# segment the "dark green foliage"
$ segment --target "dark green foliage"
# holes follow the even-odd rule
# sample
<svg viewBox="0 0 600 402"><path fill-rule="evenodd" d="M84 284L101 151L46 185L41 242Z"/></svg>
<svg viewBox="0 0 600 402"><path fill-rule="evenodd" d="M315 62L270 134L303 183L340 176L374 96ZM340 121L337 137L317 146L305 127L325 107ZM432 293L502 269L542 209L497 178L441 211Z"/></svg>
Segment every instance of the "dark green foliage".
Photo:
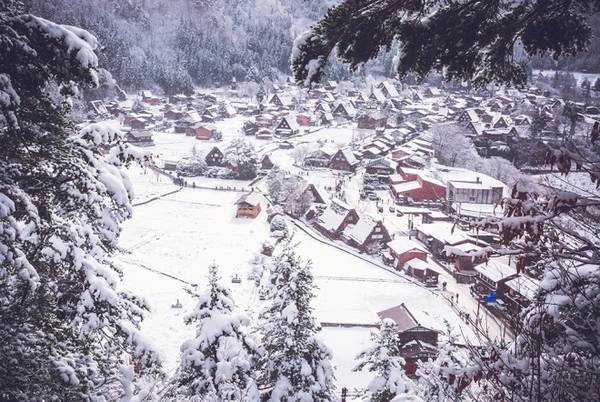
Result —
<svg viewBox="0 0 600 402"><path fill-rule="evenodd" d="M79 134L68 117L70 109L67 96L75 93L75 85L85 88L96 85L95 39L77 28L60 26L24 13L25 8L21 2L2 0L0 4L0 357L0 400L48 400L83 401L102 395L109 400L120 399L119 367L127 362L124 353L129 352L141 370L155 362L156 356L138 343L137 325L147 307L141 300L117 290L116 285L119 272L108 257L116 249L120 223L130 215L131 209L127 192L120 193L103 181L131 158L117 133L98 128ZM107 145L101 153L100 144Z"/></svg>
<svg viewBox="0 0 600 402"><path fill-rule="evenodd" d="M401 78L414 71L421 80L431 71L441 71L446 79L467 79L478 85L496 81L519 85L527 80L527 68L514 57L515 43L520 42L529 55L550 55L556 58L566 55L573 55L585 49L591 37L591 30L584 17L597 10L598 2L550 0L537 0L518 2L491 0L458 2L452 1L398 1L394 0L372 1L346 0L333 9L299 41L299 48L295 50L292 68L297 82L306 84L320 80L328 57L335 49L339 58L354 69L384 51L389 51L395 41L400 41L401 47L397 72Z"/></svg>

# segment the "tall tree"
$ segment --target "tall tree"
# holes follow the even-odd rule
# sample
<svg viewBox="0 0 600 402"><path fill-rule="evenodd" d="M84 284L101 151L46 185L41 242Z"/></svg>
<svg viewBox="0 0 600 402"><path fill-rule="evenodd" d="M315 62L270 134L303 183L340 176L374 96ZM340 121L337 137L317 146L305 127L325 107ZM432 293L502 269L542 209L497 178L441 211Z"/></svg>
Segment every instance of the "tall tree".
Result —
<svg viewBox="0 0 600 402"><path fill-rule="evenodd" d="M181 345L181 363L175 379L176 387L173 393L178 398L198 398L203 401L238 401L253 402L259 400L259 395L253 378L257 353L257 345L243 330L248 324L248 318L241 314L234 313L234 304L229 291L219 283L218 268L214 263L209 269L209 282L207 292L199 297L198 304L192 313L185 318L186 324L197 324L196 336Z"/></svg>
<svg viewBox="0 0 600 402"><path fill-rule="evenodd" d="M264 351L260 366L259 386L263 394L263 400L274 402L279 401L333 401L333 372L331 364L331 353L327 347L314 337L320 329L312 314L311 301L314 297L314 286L310 263L305 263L297 256L291 240L287 240L282 250L273 261L271 299L270 304L262 315L263 322L261 328Z"/></svg>
<svg viewBox="0 0 600 402"><path fill-rule="evenodd" d="M368 386L369 400L373 402L389 402L393 400L399 401L418 400L414 392L414 384L406 374L403 367L405 363L404 359L400 355L400 349L401 345L397 336L397 328L395 323L389 319L385 319L380 324L379 331L373 333L371 337L373 344L357 356L358 364L353 371L360 371L365 369L376 374Z"/></svg>
<svg viewBox="0 0 600 402"><path fill-rule="evenodd" d="M541 108L537 108L534 114L531 123L530 130L532 137L539 137L546 128L550 120L546 113L546 111Z"/></svg>
<svg viewBox="0 0 600 402"><path fill-rule="evenodd" d="M432 0L425 1L369 0L346 0L330 9L324 18L309 31L297 38L292 56L292 68L297 82L307 84L320 80L330 55L334 52L343 61L350 64L353 69L377 56L383 50L389 51L396 41L401 45L396 69L401 78L411 71L422 79L431 71L441 71L446 79L464 79L480 85L492 81L520 84L525 82L527 73L525 65L514 57L516 45L522 46L529 55L550 54L554 57L581 52L590 43L591 31L584 17L599 10L599 1L575 0L539 0L517 1L508 0L458 1Z"/></svg>
<svg viewBox="0 0 600 402"><path fill-rule="evenodd" d="M97 398L118 399L128 386L120 373L134 363L139 372L157 364L158 358L142 339L137 329L147 307L141 299L118 290L118 269L111 263L110 255L116 249L121 223L131 215L132 188L121 167L135 158L134 150L126 146L119 132L107 127L92 125L78 132L69 118L69 98L81 87L95 86L97 82L96 38L80 28L59 25L25 13L21 1L1 0L0 6L0 145L0 297L0 400L85 400Z"/></svg>

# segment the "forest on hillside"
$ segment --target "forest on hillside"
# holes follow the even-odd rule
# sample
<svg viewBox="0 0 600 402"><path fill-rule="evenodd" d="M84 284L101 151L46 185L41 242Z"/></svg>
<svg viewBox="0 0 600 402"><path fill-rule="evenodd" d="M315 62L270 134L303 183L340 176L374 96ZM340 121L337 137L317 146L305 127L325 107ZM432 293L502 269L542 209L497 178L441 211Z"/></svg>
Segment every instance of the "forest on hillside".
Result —
<svg viewBox="0 0 600 402"><path fill-rule="evenodd" d="M337 0L171 0L167 2L163 0L54 0L31 0L31 12L51 20L84 28L97 36L102 47L98 53L100 66L110 72L122 87L133 90L158 86L167 94L191 91L194 85L210 87L228 84L234 80L260 83L290 74L290 52L295 38L326 13L328 8L336 4ZM593 16L590 23L595 34L589 51L574 57L564 57L556 61L548 57L532 57L532 68L596 72L600 71L600 17ZM395 47L391 52L383 54L359 71L384 76L393 76L393 58L397 51ZM349 78L351 74L348 68L333 58L327 68L326 77L337 80Z"/></svg>
<svg viewBox="0 0 600 402"><path fill-rule="evenodd" d="M290 52L294 38L322 16L336 0L221 0L129 0L125 1L107 0L58 0L50 2L45 0L32 0L32 13L65 24L80 26L97 36L102 47L98 53L100 66L109 71L121 86L128 89L148 88L157 85L167 93L189 92L194 85L213 86L229 84L232 80L262 82L290 74ZM367 67L371 72L384 75L391 72L393 53L381 57ZM334 79L348 78L348 67L334 61L328 69L328 76Z"/></svg>

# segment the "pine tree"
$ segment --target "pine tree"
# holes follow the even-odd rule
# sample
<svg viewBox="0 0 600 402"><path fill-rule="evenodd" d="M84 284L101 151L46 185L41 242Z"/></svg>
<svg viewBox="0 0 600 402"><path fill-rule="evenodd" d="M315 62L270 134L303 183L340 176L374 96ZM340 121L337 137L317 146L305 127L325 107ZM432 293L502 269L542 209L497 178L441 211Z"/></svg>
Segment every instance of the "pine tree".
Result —
<svg viewBox="0 0 600 402"><path fill-rule="evenodd" d="M253 378L255 362L257 357L257 348L254 340L245 333L244 328L249 324L245 315L234 313L234 303L228 290L219 283L218 268L214 264L209 267L209 282L207 292L199 297L198 303L193 312L186 317L186 324L197 324L196 337L186 341L181 345L181 363L176 378L176 399L196 397L200 400L213 402L224 401L258 401L259 395Z"/></svg>
<svg viewBox="0 0 600 402"><path fill-rule="evenodd" d="M545 130L549 122L549 119L544 110L539 107L535 112L531 122L530 131L532 136L536 137L540 136L543 130Z"/></svg>
<svg viewBox="0 0 600 402"><path fill-rule="evenodd" d="M460 393L459 380L465 372L464 368L468 367L471 361L468 350L464 349L460 349L456 346L457 340L455 336L451 334L449 327L447 332L441 339L437 346L437 355L435 359L431 360L418 362L418 368L416 372L418 377L417 386L417 394L425 401L437 402L450 401L462 401L465 396Z"/></svg>
<svg viewBox="0 0 600 402"><path fill-rule="evenodd" d="M397 73L401 79L411 72L415 72L420 80L433 71L443 72L444 78L469 80L476 85L483 85L492 81L500 81L513 84L523 84L527 77L527 68L520 58L514 57L518 41L528 54L551 54L557 58L568 53L573 55L586 49L592 33L586 17L599 11L598 1L574 0L565 3L559 0L532 0L525 2L509 2L493 0L483 0L467 3L441 0L421 1L382 0L370 2L345 0L330 8L322 19L295 41L292 53L292 68L297 82L307 84L320 81L331 54L348 63L353 71L382 52L389 51L396 41L401 44L397 65ZM552 40L548 36L552 32Z"/></svg>
<svg viewBox="0 0 600 402"><path fill-rule="evenodd" d="M372 334L372 338L373 345L359 354L356 358L359 362L353 371L361 371L366 368L370 372L375 373L375 376L368 385L369 400L373 402L389 402L393 400L417 400L414 394L414 384L405 373L403 367L405 363L404 359L400 355L400 344L397 337L397 328L395 323L391 319L386 319L381 322L379 331Z"/></svg>
<svg viewBox="0 0 600 402"><path fill-rule="evenodd" d="M263 323L261 329L264 355L261 361L259 383L264 401L333 401L333 372L331 364L331 353L327 347L314 337L320 329L312 314L311 301L314 297L314 287L310 263L305 263L298 257L289 239L274 260L272 271L272 280L273 286L270 290L271 303L262 315Z"/></svg>
<svg viewBox="0 0 600 402"><path fill-rule="evenodd" d="M87 400L97 398L116 400L130 385L122 374L134 365L139 375L158 363L158 357L141 338L138 327L147 307L141 299L118 290L118 270L111 261L111 253L116 250L121 223L131 215L132 187L121 168L136 157L136 152L127 146L120 133L111 128L95 124L78 131L69 118L69 98L76 93L77 87L94 87L97 83L96 38L80 28L59 25L25 13L21 1L3 0L0 4L0 151L0 338L0 400Z"/></svg>

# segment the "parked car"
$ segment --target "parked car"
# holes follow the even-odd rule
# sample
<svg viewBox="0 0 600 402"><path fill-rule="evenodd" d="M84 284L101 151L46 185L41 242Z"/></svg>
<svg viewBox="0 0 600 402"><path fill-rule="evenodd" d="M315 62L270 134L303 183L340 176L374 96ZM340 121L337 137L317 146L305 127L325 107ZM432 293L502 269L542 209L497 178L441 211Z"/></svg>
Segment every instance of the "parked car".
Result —
<svg viewBox="0 0 600 402"><path fill-rule="evenodd" d="M376 201L380 198L376 195L377 194L370 192L372 193L368 193L368 196L369 200Z"/></svg>
<svg viewBox="0 0 600 402"><path fill-rule="evenodd" d="M389 208L389 212L393 212L391 213L395 212L395 208L394 205L390 205Z"/></svg>
<svg viewBox="0 0 600 402"><path fill-rule="evenodd" d="M378 205L377 209L379 213L382 213L383 211L383 207L380 205Z"/></svg>
<svg viewBox="0 0 600 402"><path fill-rule="evenodd" d="M398 217L402 217L404 215L401 211L397 210L396 212L396 216Z"/></svg>

